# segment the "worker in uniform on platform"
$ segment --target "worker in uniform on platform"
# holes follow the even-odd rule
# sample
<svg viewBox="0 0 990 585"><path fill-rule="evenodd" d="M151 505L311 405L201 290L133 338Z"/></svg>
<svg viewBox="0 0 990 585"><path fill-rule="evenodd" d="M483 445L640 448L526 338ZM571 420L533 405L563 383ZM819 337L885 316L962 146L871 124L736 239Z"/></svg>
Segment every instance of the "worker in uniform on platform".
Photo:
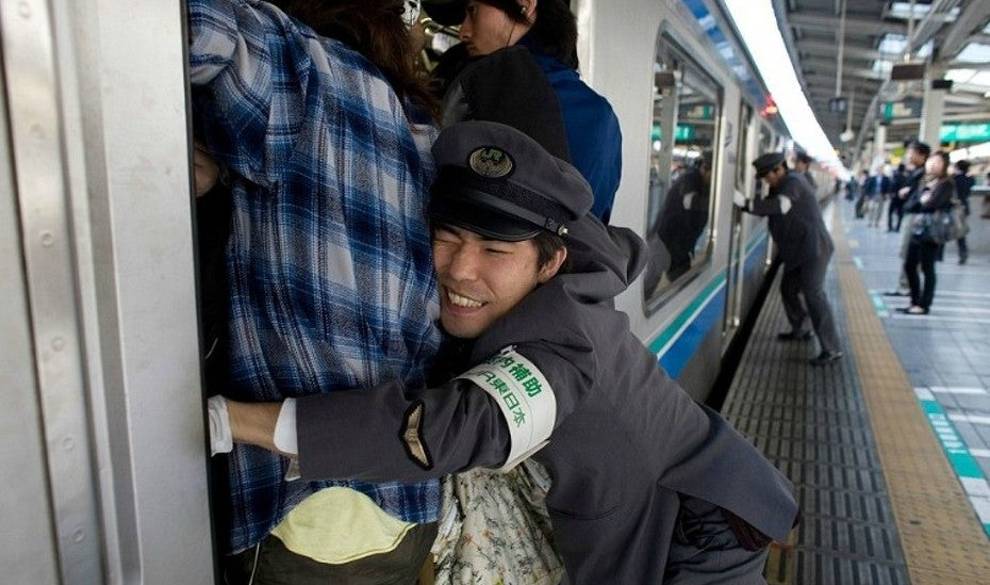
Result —
<svg viewBox="0 0 990 585"><path fill-rule="evenodd" d="M807 340L811 338L811 332L804 328L805 318L810 315L814 331L821 347L820 355L810 360L813 365L822 365L838 361L842 356L835 320L824 289L825 277L834 246L823 220L818 200L806 179L794 171L788 169L784 153L761 154L753 163L757 177L769 185L769 197L749 201L738 191L735 196L735 204L751 214L769 217L769 230L778 248L784 271L780 288L785 311L792 330L778 335L780 341ZM807 308L801 302L802 295Z"/></svg>
<svg viewBox="0 0 990 585"><path fill-rule="evenodd" d="M439 172L430 206L434 261L441 288L441 326L463 346L444 357L461 362L449 378L430 387L405 386L399 381L374 388L308 397L276 403L211 402L211 432L216 450L229 438L297 456L302 477L417 480L480 467L508 469L529 458L546 467L553 481L546 502L568 585L765 584L762 572L769 541L785 539L798 514L788 480L718 414L694 401L658 367L656 358L630 330L627 316L614 308L613 299L639 275L648 257L645 243L629 229L605 226L589 212L593 201L592 189L573 166L549 154L532 138L508 126L473 120L456 124L442 131L433 149Z"/></svg>

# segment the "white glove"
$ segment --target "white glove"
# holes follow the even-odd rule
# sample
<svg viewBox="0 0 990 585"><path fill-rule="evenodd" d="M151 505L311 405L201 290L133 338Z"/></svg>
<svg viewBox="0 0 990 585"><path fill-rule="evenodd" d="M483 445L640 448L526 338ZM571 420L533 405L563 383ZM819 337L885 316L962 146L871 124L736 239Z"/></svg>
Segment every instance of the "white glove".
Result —
<svg viewBox="0 0 990 585"><path fill-rule="evenodd" d="M221 453L228 453L232 451L233 446L232 433L226 399L222 396L218 395L208 398L208 410L211 452L211 456Z"/></svg>
<svg viewBox="0 0 990 585"><path fill-rule="evenodd" d="M745 196L741 193L737 191L734 191L733 200L734 205L740 208L745 209L747 208L747 200Z"/></svg>

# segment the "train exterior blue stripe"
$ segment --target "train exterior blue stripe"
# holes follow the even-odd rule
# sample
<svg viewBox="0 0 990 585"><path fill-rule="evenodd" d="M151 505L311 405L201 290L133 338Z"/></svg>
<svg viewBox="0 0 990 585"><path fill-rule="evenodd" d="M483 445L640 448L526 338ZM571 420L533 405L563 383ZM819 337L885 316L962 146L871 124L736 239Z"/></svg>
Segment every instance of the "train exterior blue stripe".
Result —
<svg viewBox="0 0 990 585"><path fill-rule="evenodd" d="M726 273L722 270L690 304L649 345L651 351L658 355L659 365L673 378L677 379L685 367L714 327L722 320L727 292L726 287ZM755 238L748 246L746 262L746 271L747 275L765 258L767 242L767 237L765 232Z"/></svg>

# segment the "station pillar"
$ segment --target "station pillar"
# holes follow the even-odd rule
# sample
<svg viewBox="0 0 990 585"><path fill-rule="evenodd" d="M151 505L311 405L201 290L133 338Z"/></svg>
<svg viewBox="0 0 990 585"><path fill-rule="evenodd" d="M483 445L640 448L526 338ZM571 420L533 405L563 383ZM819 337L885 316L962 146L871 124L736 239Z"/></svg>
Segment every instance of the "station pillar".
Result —
<svg viewBox="0 0 990 585"><path fill-rule="evenodd" d="M878 168L882 167L885 161L886 157L887 126L882 124L877 124L875 128L874 137L873 159L872 166L874 168Z"/></svg>
<svg viewBox="0 0 990 585"><path fill-rule="evenodd" d="M940 135L944 112L946 89L932 89L932 81L942 78L944 71L944 65L933 63L928 66L924 84L923 104L919 135L920 140L931 146L933 150L938 149L940 145Z"/></svg>

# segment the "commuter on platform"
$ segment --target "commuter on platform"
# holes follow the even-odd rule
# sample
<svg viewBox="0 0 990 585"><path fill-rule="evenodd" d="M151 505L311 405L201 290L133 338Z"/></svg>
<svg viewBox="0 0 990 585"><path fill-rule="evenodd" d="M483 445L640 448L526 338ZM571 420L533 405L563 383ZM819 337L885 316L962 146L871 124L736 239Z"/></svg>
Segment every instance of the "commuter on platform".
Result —
<svg viewBox="0 0 990 585"><path fill-rule="evenodd" d="M889 199L888 212L888 232L899 232L903 216L903 207L905 200L898 195L901 189L908 185L908 174L905 166L902 162L898 166L892 177L892 192Z"/></svg>
<svg viewBox="0 0 990 585"><path fill-rule="evenodd" d="M950 163L948 154L943 151L936 151L927 160L925 166L926 173L920 188L914 192L905 205L906 212L914 214L912 222L912 233L904 263L904 271L909 281L911 301L911 306L897 310L912 315L928 315L934 297L936 284L936 270L935 265L940 249L945 243L933 235L934 226L928 221L936 211L951 211L955 194L955 183L948 173ZM924 275L924 286L922 290L918 273L919 264Z"/></svg>
<svg viewBox="0 0 990 585"><path fill-rule="evenodd" d="M823 220L819 204L806 181L788 168L783 153L765 153L752 162L758 178L765 180L771 189L768 198L750 201L737 192L734 203L745 211L769 218L769 228L775 243L779 248L784 271L781 283L781 296L792 331L779 334L778 338L783 341L810 339L811 333L804 329L804 321L809 314L821 348L821 353L810 361L814 365L823 365L837 361L843 356L831 307L824 290L825 277L834 246ZM804 297L807 309L802 304L800 296Z"/></svg>
<svg viewBox="0 0 990 585"><path fill-rule="evenodd" d="M798 511L788 480L718 414L696 403L657 367L655 357L631 331L626 315L614 309L613 301L641 272L648 253L645 243L626 228L608 228L588 213L594 196L576 168L548 154L537 142L507 126L486 122L463 122L443 130L433 149L440 172L431 203L435 263L442 292L441 324L447 332L461 340L459 375L432 387L393 383L367 391L335 393L265 404L226 403L232 438L297 457L303 477L418 480L476 467L509 468L530 457L548 468L553 484L546 499L555 537L571 585L761 583L768 542L787 536Z"/></svg>
<svg viewBox="0 0 990 585"><path fill-rule="evenodd" d="M464 5L464 15L460 27L460 38L470 56L479 57L513 45L519 45L527 48L546 75L557 96L563 116L572 162L590 184L595 195L592 213L608 224L621 173L621 134L618 120L607 100L595 92L581 80L577 71L578 64L576 48L577 36L576 20L566 0L453 0Z"/></svg>
<svg viewBox="0 0 990 585"><path fill-rule="evenodd" d="M674 282L691 268L698 240L707 225L709 214L709 196L711 187L712 153L709 149L696 159L676 178L665 196L664 204L655 228L656 234L662 242L670 257L670 264L667 270L667 277L670 282Z"/></svg>
<svg viewBox="0 0 990 585"><path fill-rule="evenodd" d="M818 187L814 178L810 170L810 167L814 159L802 150L798 150L795 156L794 171L797 173L802 175L808 181L811 186L813 191L817 192Z"/></svg>
<svg viewBox="0 0 990 585"><path fill-rule="evenodd" d="M437 284L430 263L425 207L434 169L429 146L436 135L431 116L432 98L413 68L400 0L340 0L332 2L233 0L188 0L190 71L194 128L206 151L230 176L230 235L222 247L227 275L225 341L213 350L225 359L226 371L211 380L210 390L247 401L273 400L397 381L421 383L439 344ZM215 518L227 584L311 583L342 582L414 582L434 540L440 494L438 482L396 483L286 481L288 461L262 449L240 445L224 458L230 470L217 480L228 488Z"/></svg>
<svg viewBox="0 0 990 585"><path fill-rule="evenodd" d="M962 205L964 214L967 219L970 215L970 207L969 198L974 182L974 178L968 175L970 164L968 160L961 160L956 162L954 166L956 171L953 177L955 188L955 195ZM965 234L957 240L958 252L958 263L961 265L965 264L968 258L968 248Z"/></svg>
<svg viewBox="0 0 990 585"><path fill-rule="evenodd" d="M925 142L913 141L908 144L906 156L908 173L905 185L897 191L897 196L904 205L921 190L925 171L925 164L932 150ZM887 296L910 296L909 287L909 276L902 270L899 277L898 288L884 293ZM912 229L907 229L902 232L899 256L902 260L906 259L909 245L911 241ZM913 220L910 211L905 210L908 215L906 220L908 226L912 226Z"/></svg>
<svg viewBox="0 0 990 585"><path fill-rule="evenodd" d="M892 180L885 174L882 168L878 168L873 176L870 177L867 191L871 194L870 198L868 214L868 225L872 227L879 227L884 208L884 204L893 190Z"/></svg>
<svg viewBox="0 0 990 585"><path fill-rule="evenodd" d="M855 210L856 219L860 219L864 218L867 210L870 198L870 193L868 193L867 189L869 185L870 175L868 170L864 169L857 179L858 191L859 196L856 201Z"/></svg>

